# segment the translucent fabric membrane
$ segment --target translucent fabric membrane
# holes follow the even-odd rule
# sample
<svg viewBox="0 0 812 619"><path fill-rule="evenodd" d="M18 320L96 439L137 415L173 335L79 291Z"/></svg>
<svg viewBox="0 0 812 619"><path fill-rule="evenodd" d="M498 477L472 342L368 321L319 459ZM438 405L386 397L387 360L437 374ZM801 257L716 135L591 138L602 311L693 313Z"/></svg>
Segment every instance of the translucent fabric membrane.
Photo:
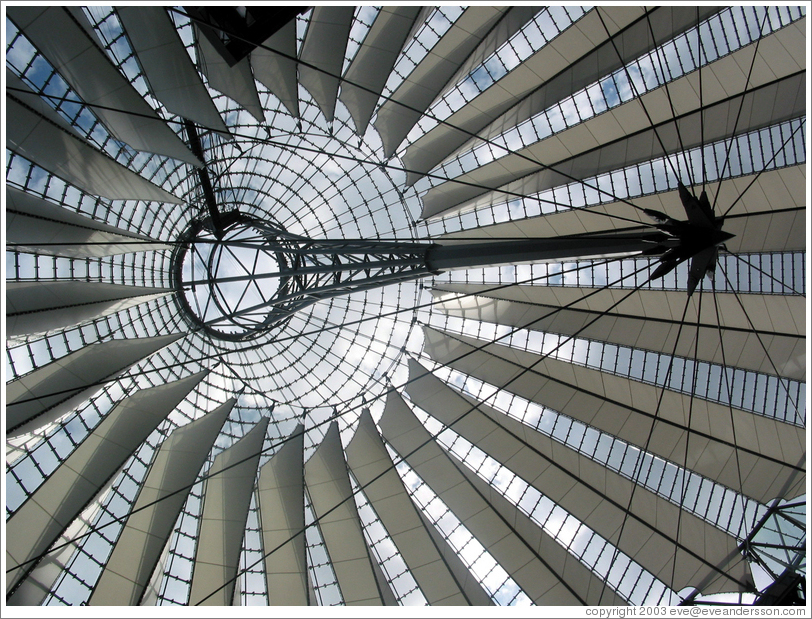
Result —
<svg viewBox="0 0 812 619"><path fill-rule="evenodd" d="M254 7L6 7L6 592L8 605L474 605L803 604L805 600L806 456L806 7L620 6L514 7L318 6L290 14ZM295 296L296 309L277 321L274 314ZM439 251L454 258L432 267Z"/></svg>

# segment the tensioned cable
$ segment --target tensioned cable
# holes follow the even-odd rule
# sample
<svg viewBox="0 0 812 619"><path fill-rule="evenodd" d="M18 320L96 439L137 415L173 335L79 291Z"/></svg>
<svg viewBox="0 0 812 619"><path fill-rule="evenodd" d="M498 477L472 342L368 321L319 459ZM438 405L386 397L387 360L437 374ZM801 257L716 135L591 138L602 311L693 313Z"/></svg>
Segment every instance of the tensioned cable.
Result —
<svg viewBox="0 0 812 619"><path fill-rule="evenodd" d="M195 362L201 362L214 359L219 360L224 356L232 354L239 354L246 351L262 347L270 343L281 343L306 336L317 335L322 332L370 321L428 308L449 301L434 300L406 308L399 308L383 313L360 318L341 324L336 327L330 326L309 331L294 335L279 337L267 342L261 342L250 344L238 349L219 351L196 358L156 368L131 373L121 378L133 377L182 366ZM595 262L591 262L567 269L563 269L560 273L549 273L514 282L501 284L475 292L470 293L454 292L455 297L451 300L463 299L472 296L476 296L498 291L509 287L528 284L560 275L564 275L629 259L625 257L619 257ZM10 406L38 400L60 394L75 393L77 389L68 389L53 392L40 396L21 400L7 404ZM108 380L88 383L87 387L100 386L107 384ZM770 334L771 332L755 331L751 325L752 332ZM198 328L189 333L199 332Z"/></svg>
<svg viewBox="0 0 812 619"><path fill-rule="evenodd" d="M729 213L764 172L766 172L768 168L775 160L779 154L783 152L786 147L795 136L798 131L806 125L805 118L803 116L803 120L799 122L797 127L792 132L788 138L783 142L781 146L771 158L740 193L739 195L728 208L723 215L723 217L727 217ZM796 209L805 210L804 207L796 207Z"/></svg>
<svg viewBox="0 0 812 619"><path fill-rule="evenodd" d="M798 291L784 281L780 280L771 274L756 266L743 258L739 254L727 252L727 255L729 255L744 263L750 269L752 269L758 272L763 276L777 283L794 294L805 298L805 293ZM762 256L765 254L756 254Z"/></svg>
<svg viewBox="0 0 812 619"><path fill-rule="evenodd" d="M340 75L336 75L324 69L302 60L298 57L289 55L265 45L256 43L224 28L218 24L213 24L191 16L173 7L166 7L171 11L183 16L190 20L222 32L230 37L238 39L301 65L338 80L339 84L343 82L386 101L404 108L462 133L470 138L475 138L541 167L554 172L610 197L617 201L625 203L642 212L642 208L597 186L589 185L584 181L560 171L533 158L520 153L513 152L492 140L480 137L476 134L437 117L425 110L420 110L374 90L346 79ZM613 36L608 34L610 40L614 41L614 37L620 35L620 32Z"/></svg>
<svg viewBox="0 0 812 619"><path fill-rule="evenodd" d="M65 246L126 245L155 244L174 246L192 244L208 244L255 249L256 245L244 238L239 240L229 239L215 239L197 238L193 241L149 239L125 241L43 242L35 241L29 242L19 241L8 243L9 246ZM439 237L382 237L378 236L362 238L343 237L339 238L294 238L280 240L294 242L342 245L351 242L370 242L374 241L397 242L407 244L420 242L455 241L484 241L483 237L454 236L449 238ZM95 233L114 234L131 238L133 233L125 229L103 230L84 224L63 221L42 215L28 213L7 207L7 212L88 230ZM650 227L648 223L627 219L636 226L601 230L578 234L557 235L556 238L579 238L586 236L605 234L616 234L620 232L646 229ZM487 240L524 240L537 237L517 236L488 236ZM575 207L567 206L566 212L573 210L580 212L588 212L590 207ZM82 215L88 218L89 222L109 225L104 222ZM263 235L259 234L251 238L265 240ZM556 206L565 206L561 203L546 201ZM62 206L51 201L47 202L56 206Z"/></svg>
<svg viewBox="0 0 812 619"><path fill-rule="evenodd" d="M272 139L231 132L232 136L245 138L246 141L254 145L260 144L269 145L294 152L301 151L326 155L330 157L352 161L378 168L383 167L389 170L408 173L417 172L406 167L394 165L390 162L379 162L341 153L332 152L319 148L306 146L299 144L295 145ZM425 176L433 179L489 191L493 191L524 200L541 202L562 208L566 210L576 210L576 207L535 196L524 194L458 179L426 172ZM168 120L126 110L97 104L93 104L78 100L66 99L38 91L31 91L9 86L6 90L22 92L29 95L36 94L42 97L86 106L90 108L95 108L127 114L165 123L182 125L183 121ZM578 212L590 212L615 219L646 225L645 223L617 215L585 208L577 208ZM604 190L598 191L608 195L617 201L626 203L642 213L643 209ZM593 189L598 189L549 166L544 167Z"/></svg>
<svg viewBox="0 0 812 619"><path fill-rule="evenodd" d="M226 309L239 306L250 290L255 289L262 299L265 305L271 302L263 293L258 284L256 278L250 278L251 285L245 286L239 298L233 302L227 298L227 293L220 286L220 282L233 281L233 278L219 278L212 271L219 272L223 265L223 260L226 251L249 277L257 271L257 265L260 255L259 251L254 253L253 266L249 269L228 245L214 266L215 254L211 254L207 263L208 281L212 294L208 295L208 299L213 300L219 310L223 315L221 319L233 318L236 314L227 312ZM214 290L215 288L223 298L223 303L228 303L228 308L221 307ZM194 287L194 275L190 284ZM209 303L207 302L206 312L208 312ZM205 312L202 316L207 316Z"/></svg>
<svg viewBox="0 0 812 619"><path fill-rule="evenodd" d="M655 52L662 75L663 86L664 86L668 101L675 130L676 131L686 168L686 172L692 188L694 186L694 182L691 170L691 166L688 157L688 153L685 148L681 132L677 120L676 113L671 95L669 85L670 79L670 66L668 76L666 76L666 72L663 63L661 51L661 46L657 46L652 23L651 22L650 15L647 11L646 17L653 44L655 47ZM704 152L704 132L702 135L700 142L700 147ZM700 109L703 109L702 101L700 96ZM697 16L700 8L697 5ZM699 24L697 24L697 32L699 29ZM641 97L640 99L641 104L643 104ZM645 78L641 75L641 76L645 82ZM666 60L666 67L668 64ZM632 86L634 88L633 83Z"/></svg>
<svg viewBox="0 0 812 619"><path fill-rule="evenodd" d="M9 569L8 571L19 568L23 565L29 564L37 561L44 556L50 553L60 549L78 540L88 536L97 530L98 530L116 522L119 522L126 517L119 517L105 524L98 527L92 527L85 533L72 539L49 550L43 553L39 556L20 564L15 567ZM157 500L140 508L135 511L140 511L141 509L145 509L163 499L178 493L184 490L190 489L194 484L198 482L208 478L208 476L203 476L201 479L196 481L192 484L184 488L182 488L168 494L160 499ZM334 420L345 413L340 414L335 414L328 418L323 422L319 423L312 427L309 431L327 423L332 422L333 418ZM291 439L293 437L289 437L275 444L270 446L266 449L260 451L259 453L263 453L285 443L286 441ZM621 281L626 278L636 274L646 268L647 265L643 267L632 273L622 277L617 281ZM227 470L227 469L237 465L248 459L252 458L257 454L253 454L252 456L243 460L236 462L232 465L223 469L223 471ZM382 394L375 396L376 399L385 395L388 395L389 392L395 390L394 386L393 388L389 390ZM549 313L551 315L563 308L558 308ZM585 298L600 291L600 289L584 297ZM402 388L411 381L407 381L399 387ZM571 305L583 299L578 299L568 305ZM355 406L352 410L356 410L359 406ZM255 564L245 569L250 569ZM364 404L360 406L366 406L366 404ZM362 489L366 487L365 484ZM136 512L130 512L131 514ZM462 355L463 357L467 355ZM336 508L339 506L337 504ZM25 579L21 579L20 583L21 581Z"/></svg>
<svg viewBox="0 0 812 619"><path fill-rule="evenodd" d="M214 300L214 291L210 290L208 295L206 295L205 306L201 311L199 296L195 293L193 297L198 311L198 316L206 316ZM194 269L196 262L194 255L199 256L205 268L208 275L211 276L211 271L210 264L202 257L198 246L194 245L193 248L193 255L191 262L190 277L194 278L195 276ZM213 251L211 255L213 258Z"/></svg>
<svg viewBox="0 0 812 619"><path fill-rule="evenodd" d="M32 241L18 241L6 243L7 247L13 247L88 246L130 245L161 245L178 246L198 244L261 250L275 251L245 240L237 241L206 239L196 239L192 241L150 240L120 241L113 240L107 241L46 242ZM324 239L318 238L302 240L302 243L313 243L319 245L331 245L342 246L354 242L400 242L406 244L413 242L431 242L435 243L439 241L451 243L458 241L473 241L477 242L492 241L512 241L545 240L550 237L531 237L525 236L473 237L448 237L384 238L373 237L365 239L342 238L334 239ZM592 237L608 233L638 230L645 227L639 226L635 228L622 228L582 234L560 235L553 237L557 239ZM75 256L62 256L55 254L54 257L61 257L74 260ZM100 233L109 233L104 231L92 229ZM349 251L347 253L361 253ZM382 253L387 250L382 248Z"/></svg>
<svg viewBox="0 0 812 619"><path fill-rule="evenodd" d="M354 242L387 242L407 244L424 243L454 244L459 241L481 242L488 241L513 241L542 240L550 237L504 236L473 237L449 233L445 235L426 237L317 238L300 239L301 243L312 243L320 245L335 245L339 246ZM6 243L10 247L21 248L35 246L72 246L139 245L159 245L178 246L198 244L205 245L219 245L252 249L258 249L257 244L244 240L221 240L200 238L193 241L165 240L102 241L57 242L21 241ZM558 239L599 237L603 235L612 236L620 233L642 231L650 227L640 222L634 222L636 226L562 235L556 235ZM797 212L806 211L805 206L747 212L724 216L726 220L789 212ZM84 226L76 226L102 233L108 232ZM56 256L70 259L75 258L70 256ZM757 178L750 182L750 186L755 182ZM59 223L64 222L48 219ZM24 253L30 253L20 249Z"/></svg>
<svg viewBox="0 0 812 619"><path fill-rule="evenodd" d="M757 339L779 382L787 393L787 397L798 413L800 413L798 403L793 399L788 387L784 382L784 378L779 371L766 346L762 340L759 331L756 330L751 319L742 302L737 291L733 289L729 278L722 264L720 262L719 267L728 285L750 326L750 331ZM806 427L805 419L801 419L802 427Z"/></svg>
<svg viewBox="0 0 812 619"><path fill-rule="evenodd" d="M617 560L619 552L619 546L628 518L637 487L641 485L640 480L644 458L643 453L649 453L649 448L653 435L662 402L665 394L669 376L672 370L678 344L691 298L687 297L679 324L677 334L674 343L674 347L670 356L665 378L663 383L645 444L635 463L631 476L633 483L632 489L621 526L619 530L618 539L610 564L613 565ZM604 580L598 602L600 604L606 589L607 584ZM673 581L670 588L673 592Z"/></svg>
<svg viewBox="0 0 812 619"><path fill-rule="evenodd" d="M85 537L100 529L125 519L125 517L119 517L101 526L92 528L85 533L69 541L54 547L43 553L38 557L36 557L7 570L16 569L22 565L25 565L37 561L42 557L63 547L77 540ZM629 291L625 296L615 303L607 310L585 326L572 336L568 337L555 348L549 352L539 360L539 362L551 354L561 346L574 337L576 337L581 331L589 326L604 315L607 312L634 293L641 287L647 283L648 279ZM644 265L644 266L627 275L623 276L616 281L609 284L604 288L597 289L591 293L564 306L555 309L547 315L551 315L564 308L587 298L597 293L608 289L615 284L631 276L635 276L640 272L649 267L649 265ZM204 479L208 479L208 475L204 475L192 484L184 488L179 489L153 502L141 507L137 511L145 509L158 501L190 488L196 483ZM408 380L398 387L387 390L386 392L374 397L376 399L388 394L391 391L395 391L399 388L402 389L405 385L426 375L428 371L412 380ZM517 328L497 339L508 337L518 330L527 328L539 320L546 318L546 316L540 319L534 320L527 324ZM493 342L488 342L479 347L477 347L467 353L459 356L456 360L478 351L480 349L493 343L498 340L494 340ZM336 418L344 414L345 413L339 413L341 414L334 415L315 425L311 429L331 422ZM235 578L256 565L275 550L275 549L266 554L252 565L239 572ZM276 444L271 446L266 449L260 451L261 454L277 447L293 437L289 437L281 441ZM474 406L465 414L450 424L449 427L461 419L466 415L476 408L476 406ZM528 371L532 368L526 368L510 381L516 380L527 371ZM343 501L320 517L324 517L340 506L345 501ZM359 489L362 490L375 481L380 475ZM350 410L354 410L362 406L366 406L366 404L357 405ZM382 475L395 466L396 463L380 474ZM210 594L209 597L224 587L222 586ZM303 533L304 529L293 536L291 539ZM235 466L243 462L244 460L236 462L231 466ZM277 549L282 547L288 540L277 547ZM691 554L695 554L687 549L682 549ZM717 567L708 565L711 567L721 572ZM700 556L696 558L706 563ZM252 458L257 454L254 454L245 460ZM417 448L413 451L416 451L422 447L422 445ZM434 439L436 437L430 437L429 441ZM222 470L224 471L231 467L229 466ZM231 579L225 586L235 579ZM443 367L448 364L442 364ZM351 495L350 498L355 495ZM130 512L131 514L136 512Z"/></svg>
<svg viewBox="0 0 812 619"><path fill-rule="evenodd" d="M716 204L720 193L725 171L730 161L730 156L734 139L743 108L744 102L744 97L742 97L734 124L733 130L731 133L731 139L725 156L725 160L721 174L719 176L719 181L712 205L712 210L715 211ZM759 29L753 55L748 72L744 88L741 92L746 92L749 86L760 43L763 37L762 33L769 14L770 7L764 7L765 14Z"/></svg>
<svg viewBox="0 0 812 619"><path fill-rule="evenodd" d="M699 282L699 297L697 307L696 332L694 339L694 365L689 398L688 415L688 427L692 425L695 396L699 374L698 351L700 335L701 316L705 277ZM681 533L681 525L685 502L687 497L688 475L683 472L680 491L679 510L677 518L676 536L678 540ZM686 435L683 463L683 469L688 470L687 466L691 435ZM673 591L673 585L676 574L677 557L675 552L672 563L671 587ZM734 441L734 449L738 455L738 449L736 443L735 430L732 426L731 431ZM741 491L741 476L739 476L740 487Z"/></svg>
<svg viewBox="0 0 812 619"><path fill-rule="evenodd" d="M302 534L304 530L300 531L302 532L298 532L293 536L279 545L275 548L268 552L259 559L252 564L241 571L233 578L228 581L223 585L211 593L205 598L198 603L198 605L216 593L229 584L242 574L257 565L262 561L266 559L271 554L280 548L300 534ZM432 435L430 434L429 438L409 453L404 456L399 456L397 462L394 462L378 475L371 480L366 484L365 484L357 490L362 490L373 483L379 478L391 470L396 469L397 464L398 464L414 453L415 453L424 446L428 444L432 441L436 439L436 435ZM405 385L410 383L432 373L428 371L413 379L409 379L401 385L397 387L392 387L383 394L376 397L383 397L383 395L387 395L391 392L397 393L398 388L402 390ZM324 513L321 517L317 518L314 523L325 517L355 495L354 491L350 496L345 499L341 501L335 506L329 510ZM450 427L465 417L469 414L474 410L476 410L476 406L474 406L465 413L452 422L448 427ZM475 352L484 346L489 345L493 343L498 340L494 340L493 342L489 342L481 346L476 348L468 353L459 356L456 360L457 360ZM627 277L634 276L639 272L645 269L645 266L632 273L622 277L616 281L621 281ZM632 289L624 298L614 304L616 305L636 291L636 289ZM530 368L526 368L523 372L519 373L513 380L518 379L522 374ZM568 589L572 590L567 583L562 580L562 584ZM499 339L509 336L512 332L498 338ZM538 321L534 320L526 326L527 326ZM598 319L602 316L599 316L592 321L593 322ZM357 406L350 410L354 410L359 407ZM608 285L607 288L601 289L598 291L608 289ZM552 353L555 349L549 352L548 355ZM448 364L442 364L441 367L443 367ZM583 328L589 327L590 323ZM330 419L326 420L332 422L332 419ZM573 593L578 599L577 594ZM563 345L563 341L559 346ZM639 285L641 286L645 284L644 283ZM514 329L513 332L514 332L518 329ZM367 406L364 404L360 406ZM350 412L349 410L344 412ZM342 415L345 413L341 413Z"/></svg>
<svg viewBox="0 0 812 619"><path fill-rule="evenodd" d="M628 67L628 63L624 62L619 50L614 40L615 39L611 39L613 47L619 59L623 66L629 84L636 99L642 107L651 128L663 152L665 160L667 161L675 177L679 180L680 176L675 168L661 137L642 97L637 90ZM608 38L611 37L610 32L600 12L600 7L596 7L595 9ZM677 127L677 119L672 113L673 123ZM665 74L662 79L665 81Z"/></svg>
<svg viewBox="0 0 812 619"><path fill-rule="evenodd" d="M719 342L722 358L722 364L725 388L727 392L728 407L733 440L736 447L736 466L739 484L740 495L743 495L743 482L740 458L738 450L736 426L733 413L731 384L726 363L726 357L723 334L721 328L721 317L719 309L715 280L711 280L713 295L714 305L717 322L717 330L719 338ZM741 496L741 501L742 519L746 513L744 498L745 497Z"/></svg>
<svg viewBox="0 0 812 619"><path fill-rule="evenodd" d="M729 220L749 217L794 212L806 212L806 206L794 206L796 207L780 208L757 211L750 211L724 216L725 220ZM767 254L771 252L763 252Z"/></svg>
<svg viewBox="0 0 812 619"><path fill-rule="evenodd" d="M696 46L697 58L696 63L698 68L700 109L704 109L704 98L702 68L702 55L707 63L707 54L704 49L704 45L700 33L700 26L697 22L696 33L697 44ZM705 132L704 113L700 113L700 142L702 146L701 151L702 179L702 190L704 193L707 180L707 175L705 149ZM699 23L699 6L697 5L696 9L697 21Z"/></svg>
<svg viewBox="0 0 812 619"><path fill-rule="evenodd" d="M386 528L380 515L373 505L372 501L362 492L360 498L361 507L358 511L360 522L364 532L365 542L377 561L384 575L391 592L402 606L411 595L416 593L424 598L425 605L429 605L421 588L413 574L403 558L401 552L393 542L394 552L386 547L385 540L392 541L392 537ZM402 590L400 583L395 583L405 574L410 576L414 583L414 587L407 591ZM383 530L385 537L377 540L373 538L371 530L373 526L378 526ZM365 523L361 518L361 511L365 506L370 512L369 520ZM398 573L393 574L398 566L394 561L395 557L399 558L405 568ZM357 487L358 483L354 473L347 468L351 484ZM468 597L463 590L463 596L468 602ZM448 565L444 557L443 562ZM392 553L387 555L386 550ZM379 596L381 591L379 586Z"/></svg>
<svg viewBox="0 0 812 619"><path fill-rule="evenodd" d="M544 355L540 359L530 366L522 369L519 373L507 382L501 389L496 391L481 402L483 403L493 397L505 388L511 383L518 379L551 354L567 342L575 337L605 315L609 311L636 292L647 283L648 279L632 289L625 295L610 307L584 326L571 336L568 337L556 347ZM438 434L432 435L420 445L409 453L404 456L399 456L398 462L395 462L384 471L362 487L361 489L365 488L373 483L384 474L393 468L427 444L436 439ZM210 594L197 604L201 603L222 589L235 579L241 574L257 565L276 550L281 547L299 534L298 533L269 552L239 573L233 578ZM716 566L709 563L688 549L679 545L678 540L674 543L685 552L697 558L700 562L704 563L719 573L729 577L735 581L736 579L724 573ZM452 361L456 361L463 357L478 351L486 346L490 346L499 340L510 336L518 330L517 328L502 336L492 341L477 347ZM621 281L627 277L634 276L638 273L646 268L646 265L630 274L622 277L618 280L610 284L605 288L598 289L589 295L596 293L600 291L610 289L609 287ZM468 411L450 423L445 427L451 427L464 418L473 411L478 409L475 403ZM389 391L401 389L407 384L433 373L431 371L427 371L414 379L408 380L398 388L393 387L392 389L387 391L387 396ZM554 464L559 467L562 471L571 476L578 477L573 473L554 461L550 461ZM322 515L323 518L341 505L353 495L343 500L333 508ZM442 367L447 366L450 362L439 364ZM635 515L635 519L639 520L648 526L645 522ZM603 497L614 504L617 504L607 497ZM519 441L524 442L521 437L516 437ZM562 580L561 582L570 589ZM534 320L530 324L538 322ZM601 496L604 496L599 492L597 493ZM668 539L662 532L661 534ZM738 583L744 586L744 583ZM629 513L627 508L626 514ZM585 483L581 479L580 482Z"/></svg>
<svg viewBox="0 0 812 619"><path fill-rule="evenodd" d="M365 317L333 326L324 327L290 336L273 340L273 344L303 337L316 336L323 332L382 318L387 318L402 313L412 312L432 307L449 300L438 299L406 308L400 308L384 313ZM599 262L580 265L569 269L564 269L559 273L549 273L514 282L497 285L475 293L455 293L454 301L486 293L493 292L517 285L524 285L561 275L588 269L621 261L626 258L610 258ZM123 379L179 367L195 362L200 364L204 361L214 360L222 361L221 357L234 353L239 353L267 345L268 341L254 344L239 349L222 351L192 359L145 370L130 373L120 378ZM19 400L8 404L10 406L26 403L62 394L76 393L76 389L66 389L49 393L44 395ZM87 384L86 387L101 386L108 384L109 379ZM349 403L357 398L353 398L333 405ZM190 334L198 332L200 328L190 332Z"/></svg>
<svg viewBox="0 0 812 619"><path fill-rule="evenodd" d="M758 179L761 173L768 170L767 169L783 151L798 131L805 125L801 122L787 139L783 143L780 149L778 149L757 175L753 178L745 189L741 193L737 199L732 203L723 216L727 216L746 192ZM558 206L562 206L566 209L562 212L590 212L594 213L599 212L591 208L574 207L548 200L540 200ZM613 217L625 220L635 224L640 228L651 227L645 222L631 220L617 216L612 215ZM729 218L754 215L759 213L750 212L743 214L729 216ZM158 240L154 242L165 244L174 244L178 241ZM436 240L436 237L420 237L410 240ZM468 238L466 237L453 237L453 240ZM69 243L54 243L57 245L66 245ZM393 239L392 240L405 241L408 239ZM508 240L512 237L499 237ZM778 212L775 210L766 212ZM482 240L473 238L471 240ZM46 97L49 95L41 95ZM536 198L528 198L532 200ZM601 205L595 205L596 207Z"/></svg>
<svg viewBox="0 0 812 619"><path fill-rule="evenodd" d="M521 328L526 329L531 325L552 315L562 310L602 291L608 289L611 283L605 288L598 289L561 307L551 310L546 316L532 321L521 327L517 327L510 332L499 338L500 339L507 337ZM73 542L89 535L97 529L91 529L85 533L58 546L53 547L47 551L38 556L28 560L6 570L8 572L36 561L48 554L52 553ZM313 430L316 428L331 422L347 413L368 405L368 402L360 405L356 405L348 408L339 413L336 406L333 407L336 412L325 420L317 423L309 429L302 432L305 433ZM196 482L208 479L206 474L192 484L172 492L140 508L137 511L144 509L162 500L180 492L191 488ZM406 385L413 381L409 379L397 387L392 387L384 392L372 397L375 399L379 399L398 389L402 389ZM291 439L293 437L288 437L258 452L261 454L274 449ZM617 283L640 272L651 266L646 265L628 274L623 276L613 283ZM488 342L479 347L460 356L453 361L456 361L465 357L494 342ZM222 472L247 460L256 456L256 454L252 454L251 456L225 467L217 473ZM125 517L120 517L97 528L100 529L127 518ZM549 355L566 342L566 340L547 354ZM640 287L646 282L631 290L630 293L634 292ZM424 375L422 375L412 380L416 380ZM135 513L131 511L130 514ZM613 305L617 305L618 302Z"/></svg>

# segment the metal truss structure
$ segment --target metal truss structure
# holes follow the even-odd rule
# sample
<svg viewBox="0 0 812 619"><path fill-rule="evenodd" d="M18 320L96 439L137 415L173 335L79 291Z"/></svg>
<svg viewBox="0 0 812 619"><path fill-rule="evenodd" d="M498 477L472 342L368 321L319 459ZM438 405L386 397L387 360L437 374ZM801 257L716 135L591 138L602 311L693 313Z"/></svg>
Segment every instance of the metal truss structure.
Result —
<svg viewBox="0 0 812 619"><path fill-rule="evenodd" d="M6 605L659 605L796 604L806 603L806 427L807 65L810 51L804 6L640 6L624 4L589 6L415 6L215 7L2 5L6 26L5 132L6 138Z"/></svg>

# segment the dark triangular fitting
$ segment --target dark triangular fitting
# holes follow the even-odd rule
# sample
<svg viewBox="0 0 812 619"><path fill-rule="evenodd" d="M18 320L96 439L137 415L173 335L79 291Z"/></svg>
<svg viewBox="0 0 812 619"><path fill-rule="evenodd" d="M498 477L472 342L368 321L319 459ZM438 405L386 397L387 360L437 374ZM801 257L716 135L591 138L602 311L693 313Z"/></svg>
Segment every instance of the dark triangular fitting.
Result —
<svg viewBox="0 0 812 619"><path fill-rule="evenodd" d="M707 275L713 278L718 257L718 247L735 236L721 230L724 219L715 216L705 191L697 198L680 181L678 191L688 221L676 220L661 212L650 208L643 211L656 222L656 227L669 235L669 240L643 253L648 255L661 253L660 264L651 275L651 279L656 279L667 274L683 262L691 259L687 287L689 296L693 293L700 281Z"/></svg>

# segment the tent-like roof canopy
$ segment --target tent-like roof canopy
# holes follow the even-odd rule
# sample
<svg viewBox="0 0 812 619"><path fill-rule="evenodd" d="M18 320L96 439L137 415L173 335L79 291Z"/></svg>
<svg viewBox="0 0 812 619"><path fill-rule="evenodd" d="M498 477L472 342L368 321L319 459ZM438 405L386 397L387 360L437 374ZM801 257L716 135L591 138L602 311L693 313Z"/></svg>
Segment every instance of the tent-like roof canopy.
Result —
<svg viewBox="0 0 812 619"><path fill-rule="evenodd" d="M788 602L805 576L806 363L806 7L608 6L590 7L302 7L286 12L256 6L199 8L7 6L6 14L6 589L8 605L335 605L570 605ZM512 242L517 256L497 260L483 243ZM563 254L525 255L519 247L577 247ZM266 320L286 295L298 304L280 319ZM448 261L421 262L425 246L442 247ZM406 252L420 273L403 277Z"/></svg>

